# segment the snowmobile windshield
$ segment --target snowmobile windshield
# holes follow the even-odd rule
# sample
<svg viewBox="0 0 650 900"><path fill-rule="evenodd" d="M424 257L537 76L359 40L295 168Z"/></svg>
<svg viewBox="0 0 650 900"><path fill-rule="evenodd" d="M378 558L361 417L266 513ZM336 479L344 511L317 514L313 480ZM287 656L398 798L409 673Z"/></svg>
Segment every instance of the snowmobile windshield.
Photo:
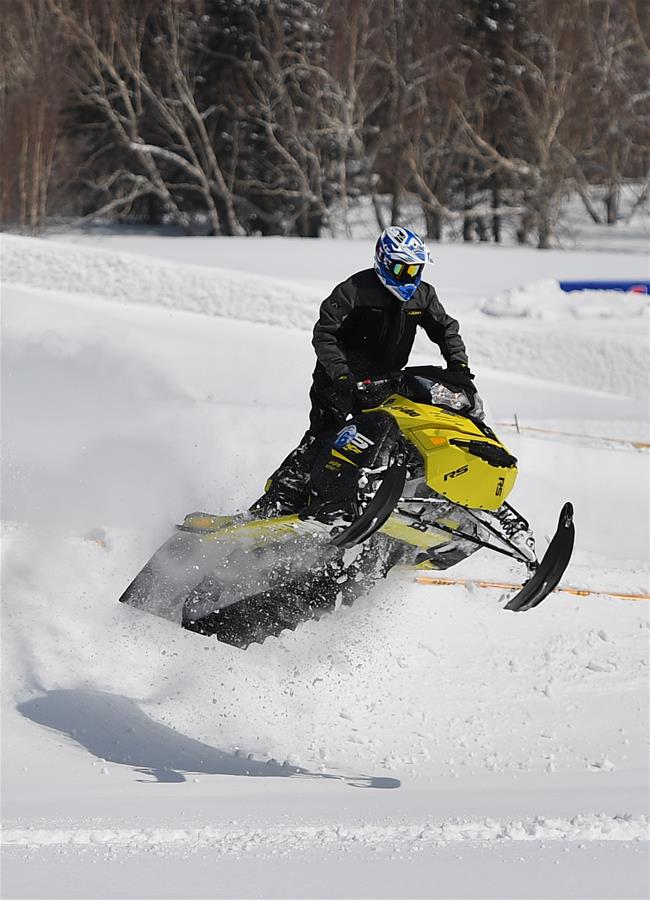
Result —
<svg viewBox="0 0 650 900"><path fill-rule="evenodd" d="M426 401L434 405L450 409L457 412L469 412L473 405L465 391L458 389L455 390L441 383L428 378L417 375L413 378L423 390L421 396L426 397Z"/></svg>
<svg viewBox="0 0 650 900"><path fill-rule="evenodd" d="M445 385L431 378L415 375L412 382L417 386L415 391L411 390L412 399L456 412L476 420L483 421L485 417L485 413L482 401L478 394L469 395L466 391Z"/></svg>

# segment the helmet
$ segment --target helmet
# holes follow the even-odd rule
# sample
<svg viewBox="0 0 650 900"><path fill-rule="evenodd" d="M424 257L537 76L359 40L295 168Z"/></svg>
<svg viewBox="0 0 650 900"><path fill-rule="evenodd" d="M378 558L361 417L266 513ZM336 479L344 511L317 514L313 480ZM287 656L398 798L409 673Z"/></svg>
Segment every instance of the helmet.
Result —
<svg viewBox="0 0 650 900"><path fill-rule="evenodd" d="M413 297L421 281L423 266L431 258L421 237L413 231L397 226L392 226L382 232L375 247L374 268L379 278L388 290L405 302Z"/></svg>

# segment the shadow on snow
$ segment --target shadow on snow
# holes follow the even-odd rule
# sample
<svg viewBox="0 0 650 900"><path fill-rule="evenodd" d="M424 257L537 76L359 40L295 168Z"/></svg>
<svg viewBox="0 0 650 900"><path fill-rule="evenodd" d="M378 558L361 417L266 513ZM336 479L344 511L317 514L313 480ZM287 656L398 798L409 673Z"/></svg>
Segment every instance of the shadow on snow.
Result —
<svg viewBox="0 0 650 900"><path fill-rule="evenodd" d="M44 695L20 704L16 708L25 717L36 723L68 736L100 760L129 766L161 783L182 782L186 780L184 773L257 777L303 777L342 780L351 786L386 789L400 787L400 781L394 778L366 776L343 776L311 772L303 768L272 760L263 762L223 751L186 736L146 715L134 701L120 695L87 690L51 690Z"/></svg>

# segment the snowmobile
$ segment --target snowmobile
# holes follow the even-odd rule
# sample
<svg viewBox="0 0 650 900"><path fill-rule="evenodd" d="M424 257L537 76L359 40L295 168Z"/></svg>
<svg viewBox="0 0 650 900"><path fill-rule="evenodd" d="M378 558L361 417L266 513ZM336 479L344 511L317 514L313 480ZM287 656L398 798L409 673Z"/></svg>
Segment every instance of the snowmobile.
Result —
<svg viewBox="0 0 650 900"><path fill-rule="evenodd" d="M458 386L447 370L432 366L408 368L390 378L366 379L356 385L364 408L324 441L310 471L304 471L304 504L298 512L260 517L253 514L215 515L200 512L190 513L125 590L119 601L178 623L184 628L242 648L352 602L399 564L416 570L445 570L483 548L509 557L526 567L528 578L504 609L521 612L538 606L557 585L570 560L574 541L573 508L569 501L562 507L556 532L540 562L536 556L534 538L528 522L507 500L517 479L517 461L484 420L482 404L476 392Z"/></svg>

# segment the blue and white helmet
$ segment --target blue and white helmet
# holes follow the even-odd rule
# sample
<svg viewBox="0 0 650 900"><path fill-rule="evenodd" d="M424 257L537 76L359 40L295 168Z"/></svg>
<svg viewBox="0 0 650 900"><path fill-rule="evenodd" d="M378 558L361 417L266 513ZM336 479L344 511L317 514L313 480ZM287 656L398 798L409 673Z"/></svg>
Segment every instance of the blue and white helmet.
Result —
<svg viewBox="0 0 650 900"><path fill-rule="evenodd" d="M400 226L392 226L382 232L376 244L374 262L375 271L385 287L401 300L405 302L412 298L420 283L424 265L430 257L422 238L414 232Z"/></svg>

